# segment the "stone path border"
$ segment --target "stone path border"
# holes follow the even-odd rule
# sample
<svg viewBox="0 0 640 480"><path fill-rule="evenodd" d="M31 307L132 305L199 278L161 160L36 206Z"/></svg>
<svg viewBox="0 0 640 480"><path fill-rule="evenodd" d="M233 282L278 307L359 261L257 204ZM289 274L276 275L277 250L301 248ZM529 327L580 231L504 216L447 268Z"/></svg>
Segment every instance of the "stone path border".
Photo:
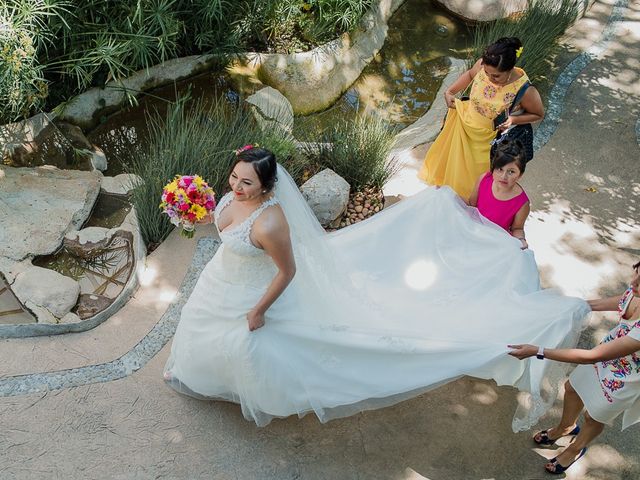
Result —
<svg viewBox="0 0 640 480"><path fill-rule="evenodd" d="M72 369L7 377L0 380L0 397L39 393L94 383L113 381L130 375L135 371L141 368L155 356L174 335L180 316L181 311L196 283L204 266L212 257L221 242L210 237L205 237L199 240L191 263L175 298L157 324L128 352L119 358L109 362Z"/></svg>
<svg viewBox="0 0 640 480"><path fill-rule="evenodd" d="M601 36L599 40L569 63L558 77L550 93L545 118L535 131L534 138L534 150L539 150L548 142L558 126L563 109L564 101L570 86L589 63L603 53L618 27L618 24L623 17L628 5L628 0L617 0L614 6Z"/></svg>

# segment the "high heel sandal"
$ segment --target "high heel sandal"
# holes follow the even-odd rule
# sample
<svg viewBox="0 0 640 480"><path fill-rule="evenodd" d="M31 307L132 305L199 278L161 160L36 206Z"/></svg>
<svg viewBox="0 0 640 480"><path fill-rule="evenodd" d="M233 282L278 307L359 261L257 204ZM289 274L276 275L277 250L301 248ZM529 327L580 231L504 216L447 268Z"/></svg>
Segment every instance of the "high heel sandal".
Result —
<svg viewBox="0 0 640 480"><path fill-rule="evenodd" d="M550 439L548 435L548 430L543 430L534 435L533 440L536 444L541 445L551 445L555 443L559 438L566 436L575 436L580 432L580 428L577 424L574 429L567 434L559 437L555 439ZM540 436L540 440L535 439L538 436Z"/></svg>
<svg viewBox="0 0 640 480"><path fill-rule="evenodd" d="M548 463L550 463L553 465L552 469L548 468L545 464L545 470L552 474L562 474L583 456L587 452L587 447L585 447L580 450L578 457L573 460L568 466L563 466L557 462L557 457L552 458Z"/></svg>

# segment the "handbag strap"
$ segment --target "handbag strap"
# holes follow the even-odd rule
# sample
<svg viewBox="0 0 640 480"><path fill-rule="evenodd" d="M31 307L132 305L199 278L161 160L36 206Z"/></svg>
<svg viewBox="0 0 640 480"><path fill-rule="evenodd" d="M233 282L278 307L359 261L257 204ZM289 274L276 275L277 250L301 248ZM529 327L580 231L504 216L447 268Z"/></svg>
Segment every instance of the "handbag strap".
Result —
<svg viewBox="0 0 640 480"><path fill-rule="evenodd" d="M531 84L528 80L523 83L523 84L518 91L510 107L509 108L509 114L513 111L515 106L520 102L526 91L531 85Z"/></svg>

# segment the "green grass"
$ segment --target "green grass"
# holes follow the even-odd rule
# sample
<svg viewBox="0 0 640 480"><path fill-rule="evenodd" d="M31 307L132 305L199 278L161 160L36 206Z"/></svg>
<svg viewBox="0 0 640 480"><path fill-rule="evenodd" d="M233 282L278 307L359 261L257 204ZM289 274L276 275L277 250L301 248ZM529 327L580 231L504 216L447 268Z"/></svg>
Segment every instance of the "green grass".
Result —
<svg viewBox="0 0 640 480"><path fill-rule="evenodd" d="M385 120L377 116L359 115L353 119L346 118L336 123L315 137L315 144L311 144L304 150L315 170L329 168L345 179L355 191L371 186L381 188L398 169L397 161L386 161L393 144L396 133Z"/></svg>
<svg viewBox="0 0 640 480"><path fill-rule="evenodd" d="M578 0L530 0L528 11L514 18L506 18L480 25L474 29L474 35L472 47L472 55L469 60L470 65L480 58L485 47L501 37L518 37L523 43L523 53L516 65L525 70L532 82L547 75L549 68L549 59L555 51L559 39L570 25L575 21L578 13Z"/></svg>
<svg viewBox="0 0 640 480"><path fill-rule="evenodd" d="M278 161L295 172L297 161L293 155L294 146L286 136L277 131L263 132L254 120L250 111L229 105L222 100L208 107L199 101L189 105L184 99L170 106L165 116L151 115L149 119L149 142L134 154L126 170L139 176L144 180L132 191L132 202L136 209L143 239L148 246L163 241L173 228L158 207L162 189L175 175L200 174L216 192L218 199L228 188L228 171L235 158L234 149L249 143L258 144L274 152Z"/></svg>

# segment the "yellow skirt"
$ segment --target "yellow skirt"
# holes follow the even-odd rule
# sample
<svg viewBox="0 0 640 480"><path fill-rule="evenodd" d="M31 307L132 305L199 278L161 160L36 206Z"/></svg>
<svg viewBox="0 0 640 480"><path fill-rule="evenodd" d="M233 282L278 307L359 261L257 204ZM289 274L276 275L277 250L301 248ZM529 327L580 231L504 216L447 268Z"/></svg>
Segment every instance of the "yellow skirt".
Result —
<svg viewBox="0 0 640 480"><path fill-rule="evenodd" d="M489 170L489 161L490 143L495 137L496 133L493 129L492 121L476 111L470 101L461 101L456 99L456 108L448 110L447 116L443 129L427 152L422 169L418 174L419 178L432 185L447 185L454 189L463 199L468 199L479 176Z"/></svg>

